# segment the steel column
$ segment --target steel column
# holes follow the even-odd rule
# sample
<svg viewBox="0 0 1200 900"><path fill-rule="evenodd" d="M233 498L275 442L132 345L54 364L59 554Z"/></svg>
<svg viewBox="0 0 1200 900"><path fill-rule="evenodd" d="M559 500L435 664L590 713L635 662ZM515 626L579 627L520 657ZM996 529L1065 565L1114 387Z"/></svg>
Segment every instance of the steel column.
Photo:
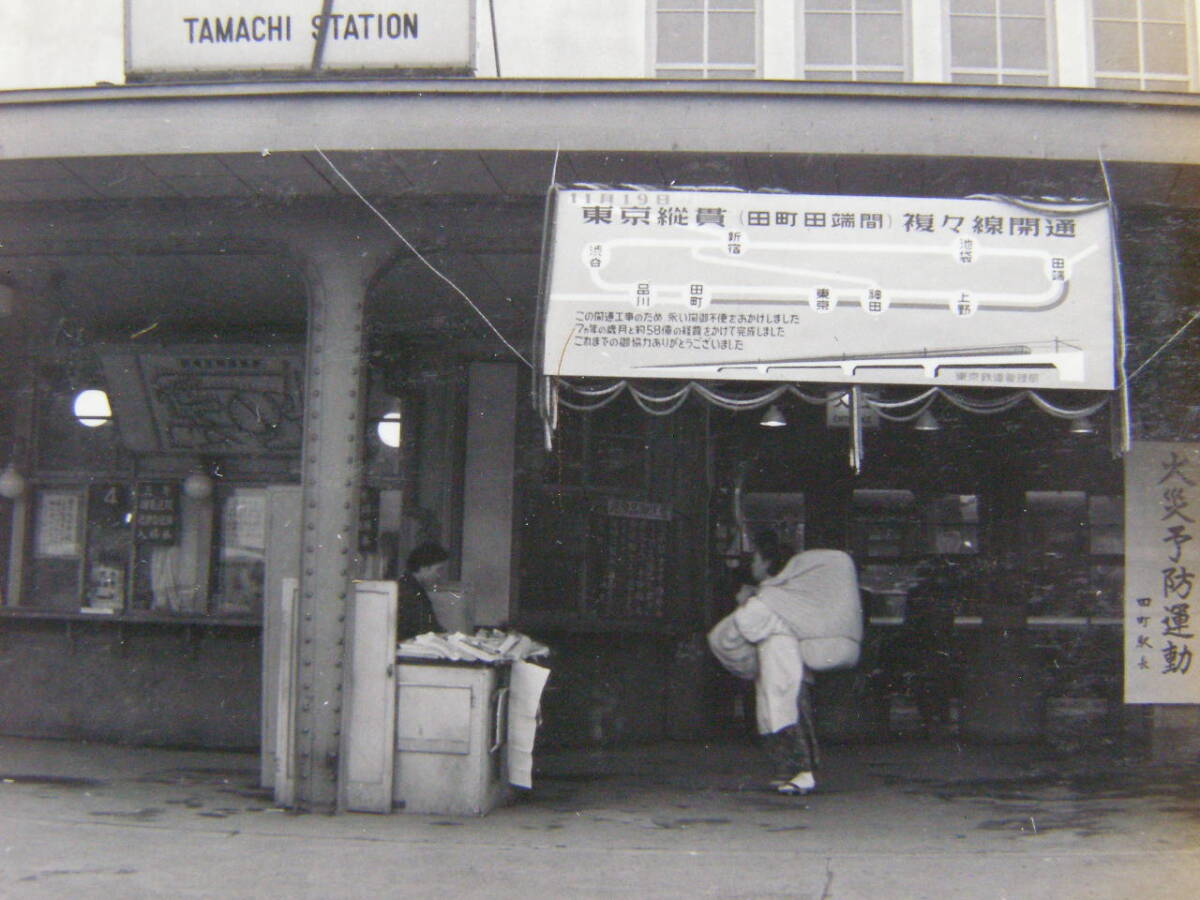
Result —
<svg viewBox="0 0 1200 900"><path fill-rule="evenodd" d="M378 265L379 255L364 251L361 241L334 233L300 246L309 290L309 312L301 470L302 474L301 561L294 706L295 802L299 808L327 811L337 808L347 610L358 531L358 505L362 474L362 420L365 394L364 311L366 285Z"/></svg>

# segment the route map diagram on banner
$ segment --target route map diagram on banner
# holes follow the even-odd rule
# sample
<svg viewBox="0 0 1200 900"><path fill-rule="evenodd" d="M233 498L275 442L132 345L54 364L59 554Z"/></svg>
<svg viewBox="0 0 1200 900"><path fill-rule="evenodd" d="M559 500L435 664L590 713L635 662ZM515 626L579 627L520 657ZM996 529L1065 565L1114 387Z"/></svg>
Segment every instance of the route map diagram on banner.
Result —
<svg viewBox="0 0 1200 900"><path fill-rule="evenodd" d="M569 376L927 384L1108 390L1114 386L1114 302L1111 230L1107 205L1032 205L1004 200L819 196L708 190L649 191L557 188L554 194L541 349L544 374Z"/></svg>

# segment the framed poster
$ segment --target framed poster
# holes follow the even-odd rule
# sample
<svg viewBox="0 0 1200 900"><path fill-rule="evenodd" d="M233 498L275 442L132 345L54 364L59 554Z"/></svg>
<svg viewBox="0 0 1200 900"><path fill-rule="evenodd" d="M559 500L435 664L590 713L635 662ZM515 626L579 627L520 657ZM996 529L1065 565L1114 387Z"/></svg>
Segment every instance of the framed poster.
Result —
<svg viewBox="0 0 1200 900"><path fill-rule="evenodd" d="M78 558L82 551L80 535L82 504L79 492L72 490L47 490L39 493L35 539L35 556L42 558Z"/></svg>

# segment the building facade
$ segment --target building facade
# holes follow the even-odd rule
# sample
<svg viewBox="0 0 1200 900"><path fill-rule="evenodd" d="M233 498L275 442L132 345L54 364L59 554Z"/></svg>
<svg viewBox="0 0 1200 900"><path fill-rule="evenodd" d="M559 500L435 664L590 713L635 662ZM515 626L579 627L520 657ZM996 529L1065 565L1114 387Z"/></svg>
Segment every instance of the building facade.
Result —
<svg viewBox="0 0 1200 900"><path fill-rule="evenodd" d="M384 65L372 56L389 21L334 4L339 24L275 69L254 61L271 34L310 32L305 4L213 13L160 31L191 45L193 71L173 70L136 36L146 4L38 4L11 9L0 116L0 321L5 373L0 391L0 564L5 733L238 748L259 744L279 681L265 636L285 577L299 582L293 711L299 803L338 803L347 627L357 581L389 575L410 547L429 537L450 547L454 574L476 590L480 622L531 632L556 648L545 739L590 744L706 735L743 727L744 699L706 660L701 636L729 602L736 527L753 521L851 550L871 593L864 665L823 679L822 728L837 738L875 738L910 725L913 697L893 648L919 564L941 556L963 572L952 643L958 729L983 739L1063 738L1067 721L1092 734L1195 751L1194 706L1123 703L1125 442L1196 442L1194 255L1200 200L1195 2L736 0L505 3L456 5L453 63ZM663 417L635 390L594 411L565 406L550 444L533 403L546 199L552 183L636 194L690 185L832 197L1076 199L1107 203L1113 217L1122 346L1116 391L1046 392L993 416L990 387L938 398L935 432L893 413L914 394L884 384L869 395L879 416L862 430L858 468L846 464L849 432L830 404L782 398L787 428L762 429L763 407L736 413L694 398ZM86 390L103 390L109 406L76 407Z"/></svg>
<svg viewBox="0 0 1200 900"><path fill-rule="evenodd" d="M466 3L474 59L471 76L538 79L641 78L685 79L703 78L942 84L973 84L1189 92L1197 89L1196 4L1190 0L1029 0L1023 3L980 0L680 0L616 0L599 15L593 5L575 0L518 4L501 2ZM94 3L54 0L48 3L11 3L4 13L4 60L0 83L10 89L75 87L125 83L125 17L140 15L139 3L115 0ZM209 21L259 15L262 33L209 34L210 44L264 44L270 17L292 16L296 34L310 11L287 4L240 9L214 5ZM371 14L349 7L337 16L364 23L348 30L345 41L370 41ZM180 30L193 17L193 43L203 43L201 17L179 8Z"/></svg>

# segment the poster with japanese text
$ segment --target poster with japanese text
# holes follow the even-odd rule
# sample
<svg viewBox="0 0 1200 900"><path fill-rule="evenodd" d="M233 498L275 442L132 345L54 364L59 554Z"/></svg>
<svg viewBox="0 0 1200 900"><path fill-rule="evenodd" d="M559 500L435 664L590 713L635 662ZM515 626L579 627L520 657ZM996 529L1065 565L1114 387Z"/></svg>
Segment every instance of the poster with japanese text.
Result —
<svg viewBox="0 0 1200 900"><path fill-rule="evenodd" d="M39 494L37 513L37 525L35 533L35 555L40 558L68 558L81 556L80 529L82 510L81 497L78 492L69 490L59 491L46 490Z"/></svg>
<svg viewBox="0 0 1200 900"><path fill-rule="evenodd" d="M1200 443L1135 442L1125 459L1125 609L1124 626L1125 702L1149 704L1200 703L1200 664L1193 665L1193 654L1200 649L1195 624L1191 620L1192 593L1196 574L1200 569L1200 547L1197 540L1197 519L1200 515Z"/></svg>
<svg viewBox="0 0 1200 900"><path fill-rule="evenodd" d="M801 195L734 191L555 188L542 303L541 371L549 376L576 376L938 385L968 387L1111 389L1114 385L1115 302L1110 218L1107 205L1036 205L997 198L956 199Z"/></svg>
<svg viewBox="0 0 1200 900"><path fill-rule="evenodd" d="M222 527L224 536L223 555L226 559L243 559L260 560L265 551L266 537L266 490L257 488L241 488L235 490L226 502Z"/></svg>
<svg viewBox="0 0 1200 900"><path fill-rule="evenodd" d="M180 483L176 481L147 480L138 482L135 493L134 520L134 538L136 542L149 545L170 546L178 543L181 529Z"/></svg>

